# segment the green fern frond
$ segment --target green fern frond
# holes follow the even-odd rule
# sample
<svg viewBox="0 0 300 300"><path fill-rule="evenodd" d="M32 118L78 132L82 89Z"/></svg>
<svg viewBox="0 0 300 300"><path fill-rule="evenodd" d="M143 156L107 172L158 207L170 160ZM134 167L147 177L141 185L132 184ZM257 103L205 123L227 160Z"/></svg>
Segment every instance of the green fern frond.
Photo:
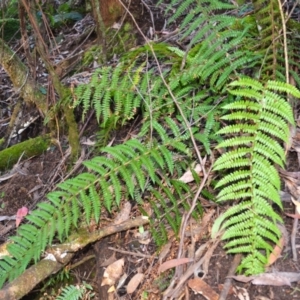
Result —
<svg viewBox="0 0 300 300"><path fill-rule="evenodd" d="M80 287L72 285L71 286L67 286L62 289L61 293L62 294L55 299L58 300L75 300L82 299L82 297L85 291L85 289L84 287Z"/></svg>
<svg viewBox="0 0 300 300"><path fill-rule="evenodd" d="M136 70L132 70L132 73L129 72L125 73L125 64L121 63L116 68L104 67L95 71L92 76L89 84L79 85L75 90L75 98L76 96L75 106L82 105L83 107L83 116L91 108L95 109L97 121L105 123L113 116L118 116L122 124L123 124L134 116L136 109L140 106L141 98L138 94L136 95L134 88L139 82L141 79L141 74L143 70L143 63Z"/></svg>
<svg viewBox="0 0 300 300"><path fill-rule="evenodd" d="M210 87L221 90L227 82L228 78L235 76L240 72L238 71L260 58L249 51L239 51L247 33L247 27L243 31L239 30L233 30L232 27L235 21L235 18L227 16L217 16L214 18L210 18L209 21L203 19L203 23L199 32L191 41L191 45L198 43L195 47L197 50L196 54L188 60L189 65L188 72L183 72L181 79L182 84L185 85L193 81L195 77L200 79L203 83L209 79ZM192 48L190 53L194 53L196 51ZM213 32L210 28L214 28Z"/></svg>
<svg viewBox="0 0 300 300"><path fill-rule="evenodd" d="M177 5L175 14L171 17L170 22L174 21L184 14L186 15L185 17L189 21L190 21L195 18L197 18L200 13L205 14L206 17L210 15L211 15L212 12L219 10L233 9L236 7L232 5L222 1L216 0L218 1L210 1L200 0L195 3L195 1L189 0L184 0L180 1L176 0L177 1L172 1L168 7L170 8L168 9L174 8L174 5ZM185 25L189 23L184 19L182 23Z"/></svg>
<svg viewBox="0 0 300 300"><path fill-rule="evenodd" d="M119 205L121 200L129 194L133 199L138 189L140 194L144 192L148 185L149 179L153 184L161 185L161 178L156 173L174 174L174 152L180 155L187 156L188 152L186 145L181 142L179 137L171 138L157 122L154 127L159 130L160 143L144 144L137 140L130 140L123 144L112 147L102 147L102 156L96 157L89 161L83 162L89 171L81 174L58 185L58 190L52 192L47 195L49 202L39 204L38 209L32 212L27 218L31 223L20 226L17 231L17 237L12 237L13 243L8 246L8 250L12 256L0 260L0 285L7 279L12 279L24 271L26 267L32 259L39 260L41 254L50 243L56 235L62 241L68 236L72 228L78 225L80 214L85 216L85 220L89 224L92 218L99 222L103 205L109 211L115 206ZM162 185L162 193L166 195L170 203L164 202L165 209L172 202L172 208L168 213L168 220L177 231L180 224L177 202L171 191L172 185L168 187ZM181 132L170 118L168 122L172 135ZM179 197L183 197L178 185L177 189ZM165 232L160 233L165 237ZM187 192L183 188L182 192ZM175 223L173 218L175 215Z"/></svg>
<svg viewBox="0 0 300 300"><path fill-rule="evenodd" d="M267 255L272 249L270 242L277 243L280 236L280 232L275 223L283 221L269 203L273 202L282 207L279 196L280 182L278 173L273 165L279 165L283 167L285 156L284 150L279 142L287 141L288 123L294 122L292 110L287 101L272 91L278 91L293 95L300 95L298 90L289 85L269 81L265 86L251 78L242 78L238 81L233 82L229 85L231 94L236 95L239 100L223 107L232 112L222 118L231 122L236 120L237 124L227 126L219 131L220 134L229 134L234 136L219 143L218 148L229 148L214 164L214 170L225 170L229 172L216 184L221 190L218 195L218 201L239 200L238 204L226 211L216 222L214 226L214 232L220 227L226 231L221 238L227 241L225 248L231 253L243 253L247 255L240 265L240 270L244 270L246 274L260 273L263 268L260 264L265 261L256 255L257 251L264 250Z"/></svg>

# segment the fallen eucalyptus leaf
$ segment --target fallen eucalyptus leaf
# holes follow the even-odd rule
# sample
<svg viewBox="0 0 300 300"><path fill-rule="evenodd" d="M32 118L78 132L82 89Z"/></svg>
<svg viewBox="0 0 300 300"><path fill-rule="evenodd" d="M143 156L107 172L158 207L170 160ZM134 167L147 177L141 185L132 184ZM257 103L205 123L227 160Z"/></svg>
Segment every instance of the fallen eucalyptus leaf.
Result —
<svg viewBox="0 0 300 300"><path fill-rule="evenodd" d="M243 275L234 276L230 276L227 278L232 278L238 281L243 282L245 283L250 281L255 285L262 285L281 286L286 285L290 286L292 282L296 282L300 280L300 273L286 272L276 272L272 273L264 273L259 275L251 276L248 277Z"/></svg>
<svg viewBox="0 0 300 300"><path fill-rule="evenodd" d="M158 270L159 273L163 272L171 268L194 261L194 259L188 258L178 258L180 259L175 259L169 260L165 262L161 265L160 266Z"/></svg>
<svg viewBox="0 0 300 300"><path fill-rule="evenodd" d="M201 279L197 277L193 279L190 279L188 282L188 286L192 289L194 293L199 294L200 294L208 300L217 300L219 299L219 295L211 288L211 286Z"/></svg>
<svg viewBox="0 0 300 300"><path fill-rule="evenodd" d="M132 294L137 288L142 281L144 277L144 274L140 273L138 273L134 275L129 282L126 289L128 294Z"/></svg>
<svg viewBox="0 0 300 300"><path fill-rule="evenodd" d="M121 276L123 272L124 260L124 258L122 258L109 265L106 269L103 275L103 279L101 285L102 286L107 285L113 286L116 282Z"/></svg>

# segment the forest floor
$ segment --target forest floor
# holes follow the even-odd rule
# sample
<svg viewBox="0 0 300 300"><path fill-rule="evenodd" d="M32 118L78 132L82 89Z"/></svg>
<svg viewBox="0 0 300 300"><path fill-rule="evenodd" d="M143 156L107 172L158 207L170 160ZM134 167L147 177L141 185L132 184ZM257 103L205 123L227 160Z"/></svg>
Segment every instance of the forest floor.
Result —
<svg viewBox="0 0 300 300"><path fill-rule="evenodd" d="M112 235L102 239L77 253L71 264L66 267L63 272L45 281L24 299L55 299L62 287L67 283L79 284L85 282L91 285L95 294L94 299L162 299L162 293L169 285L174 274L171 268L160 275L159 270L161 263L172 259L176 259L179 247L179 242L170 229L169 233L169 244L159 252L146 225L145 230L149 235L145 238L141 238L138 229L130 230ZM88 142L82 142L82 154L74 168L70 169L67 163L69 152L64 133L61 134L60 147L54 146L49 149L41 156L31 158L19 163L13 176L7 179L3 179L5 174L0 176L0 216L15 216L17 211L23 206L33 210L38 202L43 200L48 192L55 189L56 184L79 173L83 170L81 162L92 157L96 153L88 141L94 140L98 127L93 117L85 124L79 122L81 127L85 126L81 138ZM219 207L214 202L203 202L204 212L201 220L191 222L188 227L191 233L187 232L183 249L190 258L190 252L198 254L205 244L206 252L202 267L208 271L202 281L196 282L189 281L191 277L183 280L182 290L176 299L200 299L217 300L215 292L220 295L227 277L234 262L235 256L226 254L222 247L224 243L213 244L210 238L210 231L215 218L227 208ZM273 283L264 279L260 285L232 280L226 300L269 300L300 299L300 282L294 282L289 285L275 286L280 283L274 279ZM162 10L149 5L150 13L144 5L142 12L138 6L133 8L133 15L140 16L136 20L146 35L154 25L158 35L165 24L165 20L162 14ZM268 270L273 273L282 272L291 272L300 273L300 262L293 259L290 240L287 240L284 250ZM125 275L123 285L112 292L108 293L109 285L101 286L105 269L114 261L124 259L125 263L121 275ZM15 220L6 220L0 221L0 243L4 242L15 232ZM282 216L284 220L284 227L290 236L293 229L294 220L283 213L294 214L294 205L289 201L285 201ZM0 99L7 99L12 93L10 82L3 70L0 69L1 81ZM127 139L140 127L137 121L116 134L114 143ZM125 287L133 276L138 273L144 275L144 279L131 295L128 295ZM298 172L300 167L294 153L289 153L287 163L288 171ZM103 213L100 223L101 227L114 222L118 212ZM42 131L42 124L37 123L27 130L21 139L29 138L35 125L35 135ZM130 219L140 214L135 203L131 203ZM298 256L300 247L300 234L297 226L296 235L296 241ZM192 262L183 264L179 274L183 275ZM200 268L194 270L194 274L201 278L204 273ZM67 25L63 30L67 33L71 30ZM163 29L171 32L175 28L173 27ZM191 234L196 237L191 244ZM14 42L16 50L19 43ZM40 84L44 80L41 75ZM4 119L0 119L0 123L4 123ZM85 300L91 295L87 293ZM204 284L200 288L197 284ZM122 207L127 205L123 202Z"/></svg>
<svg viewBox="0 0 300 300"><path fill-rule="evenodd" d="M159 256L156 252L157 248L150 235L146 242L139 238L137 229L115 234L105 238L77 254L71 265L67 266L65 270L70 274L71 280L67 280L67 275L58 275L54 279L46 281L33 293L23 299L33 299L34 295L38 295L36 299L55 299L58 287L62 287L66 282L76 284L84 282L91 284L96 292L95 299L140 299L143 292L148 290L148 299L161 299L161 292L168 286L172 273L164 272L161 276L158 271L160 264ZM20 164L20 171L10 179L0 184L1 198L1 216L15 216L18 209L24 206L32 209L48 190L54 190L56 182L67 176L66 165L62 163L63 159L62 154L55 146L39 157L35 157ZM233 281L229 294L226 299L232 300L236 299L267 300L300 299L300 285L296 282L288 286L274 286L270 284L258 285ZM114 260L125 258L124 274L128 276L124 285L138 272L145 275L145 280L132 296L127 295L124 286L117 290L117 294L112 298L108 297L108 286L101 286L102 278L105 266ZM219 295L234 260L234 255L227 255L222 247L223 243L220 243L207 259L208 267L208 273L203 280ZM194 224L193 232L198 236L194 251L198 250L201 246L210 242L210 229L217 215L216 207L207 205L203 219ZM270 268L269 272L300 272L300 263L292 259L291 247L287 245L281 255ZM170 231L169 245L163 261L175 259L178 251L178 241ZM15 229L15 220L1 222L0 235L3 243ZM288 233L292 233L293 219L283 215L285 227ZM116 215L102 215L101 226L114 222ZM193 290L184 290L191 295L189 299L215 299L210 296L206 298L199 294L195 294ZM292 214L294 209L292 203L285 203L285 212ZM138 215L137 207L133 206L129 216L134 217ZM190 242L188 236L183 250L188 251ZM300 241L299 230L295 240ZM218 208L219 214L226 208ZM41 296L40 289L44 290L44 296ZM201 270L197 270L199 276L201 276ZM182 299L188 299L185 293Z"/></svg>

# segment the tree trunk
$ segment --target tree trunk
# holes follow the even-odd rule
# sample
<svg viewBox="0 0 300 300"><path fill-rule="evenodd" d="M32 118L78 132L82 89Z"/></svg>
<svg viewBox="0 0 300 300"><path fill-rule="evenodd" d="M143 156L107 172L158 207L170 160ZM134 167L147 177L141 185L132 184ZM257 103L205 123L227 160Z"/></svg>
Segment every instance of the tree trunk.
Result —
<svg viewBox="0 0 300 300"><path fill-rule="evenodd" d="M114 22L118 20L122 15L124 10L122 5L120 2L120 0L96 0L94 1L99 1L100 7L100 11L104 25L107 27L113 25Z"/></svg>

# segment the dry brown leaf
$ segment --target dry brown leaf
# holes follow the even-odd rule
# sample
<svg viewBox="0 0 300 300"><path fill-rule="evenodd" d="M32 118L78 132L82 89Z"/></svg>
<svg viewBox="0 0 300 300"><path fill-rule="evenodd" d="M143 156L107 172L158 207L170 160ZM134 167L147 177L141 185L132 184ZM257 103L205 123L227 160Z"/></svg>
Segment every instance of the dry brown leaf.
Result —
<svg viewBox="0 0 300 300"><path fill-rule="evenodd" d="M169 253L172 245L172 244L173 243L169 242L167 244L163 246L159 255L159 263L161 264L162 262L166 257Z"/></svg>
<svg viewBox="0 0 300 300"><path fill-rule="evenodd" d="M284 237L281 237L277 245L274 247L272 252L269 257L268 262L266 266L269 266L273 264L281 255L281 253L284 247L285 243Z"/></svg>
<svg viewBox="0 0 300 300"><path fill-rule="evenodd" d="M118 214L115 219L114 224L120 224L125 221L126 221L130 218L131 206L130 202L127 201L123 206L121 210Z"/></svg>
<svg viewBox="0 0 300 300"><path fill-rule="evenodd" d="M266 274L261 274L261 276L259 276L252 280L252 284L257 285L262 285L281 286L286 285L290 286L291 284L290 280L278 274L274 273L264 273Z"/></svg>
<svg viewBox="0 0 300 300"><path fill-rule="evenodd" d="M196 294L200 294L208 300L218 300L219 298L219 294L214 291L211 287L210 285L209 285L201 279L199 278L193 278L195 279L191 279L188 281L188 285Z"/></svg>
<svg viewBox="0 0 300 300"><path fill-rule="evenodd" d="M185 183L189 183L193 181L194 181L193 175L191 170L187 170L179 179L181 181ZM202 168L200 164L197 164L194 169L194 172L198 174L199 175L201 174L202 170Z"/></svg>
<svg viewBox="0 0 300 300"><path fill-rule="evenodd" d="M128 294L132 294L137 288L142 281L144 277L144 274L140 273L138 273L134 275L129 282L126 289Z"/></svg>
<svg viewBox="0 0 300 300"><path fill-rule="evenodd" d="M292 196L291 199L292 201L296 207L296 210L299 215L300 213L300 202L296 201Z"/></svg>
<svg viewBox="0 0 300 300"><path fill-rule="evenodd" d="M116 261L116 259L115 252L113 252L113 253L109 258L104 261L103 262L100 266L102 267L106 267L110 265L111 264Z"/></svg>
<svg viewBox="0 0 300 300"><path fill-rule="evenodd" d="M16 227L18 227L21 222L28 213L29 211L27 207L23 207L19 209L18 210L16 216Z"/></svg>
<svg viewBox="0 0 300 300"><path fill-rule="evenodd" d="M300 275L299 273L287 272L278 272L274 273L264 273L259 275L246 277L247 276L242 275L234 276L229 276L229 277L241 282L245 282L245 283L250 281L255 285L266 285L279 286L286 285L290 286L292 282L296 282L300 280Z"/></svg>
<svg viewBox="0 0 300 300"><path fill-rule="evenodd" d="M164 262L162 265L161 264L158 270L159 273L163 272L169 269L186 263L193 262L194 260L195 259L187 258L178 258L180 259L175 259Z"/></svg>
<svg viewBox="0 0 300 300"><path fill-rule="evenodd" d="M124 260L124 258L122 258L109 265L106 269L103 275L103 279L101 285L101 286L108 285L114 285L116 281L120 278L123 272Z"/></svg>
<svg viewBox="0 0 300 300"><path fill-rule="evenodd" d="M107 290L107 293L111 293L115 292L115 288L116 287L112 286Z"/></svg>

